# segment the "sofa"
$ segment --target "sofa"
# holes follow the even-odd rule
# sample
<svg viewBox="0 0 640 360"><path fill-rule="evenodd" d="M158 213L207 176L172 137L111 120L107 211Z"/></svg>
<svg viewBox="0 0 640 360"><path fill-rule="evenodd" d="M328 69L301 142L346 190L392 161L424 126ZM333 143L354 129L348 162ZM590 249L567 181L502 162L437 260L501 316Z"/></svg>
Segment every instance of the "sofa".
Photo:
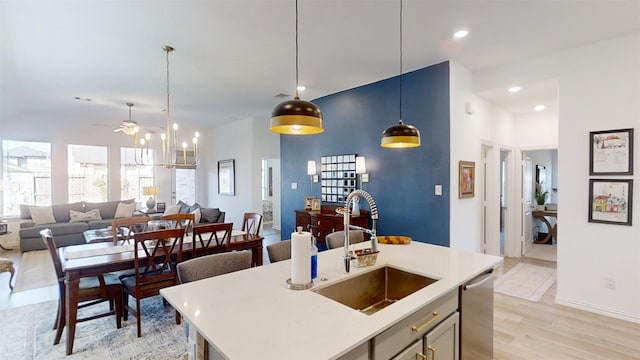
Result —
<svg viewBox="0 0 640 360"><path fill-rule="evenodd" d="M44 250L46 246L41 238L40 231L47 228L51 228L57 247L84 244L85 240L83 234L86 230L105 228L111 225L114 218L135 216L135 199L128 200L91 203L92 202L79 202L46 206L34 206L20 205L21 219L19 234L21 251ZM196 223L211 223L224 222L225 213L216 208L205 208L197 204L189 206L181 202L168 208L165 214L175 211L182 213L189 212L197 213L196 218Z"/></svg>
<svg viewBox="0 0 640 360"><path fill-rule="evenodd" d="M46 206L33 206L21 205L21 220L19 234L21 251L44 250L46 246L41 238L40 231L47 228L51 229L58 247L81 244L85 243L83 235L83 231L109 227L120 206L119 217L127 217L132 216L135 209L135 202L133 198L125 201L91 202L78 202ZM53 219L49 218L52 212Z"/></svg>

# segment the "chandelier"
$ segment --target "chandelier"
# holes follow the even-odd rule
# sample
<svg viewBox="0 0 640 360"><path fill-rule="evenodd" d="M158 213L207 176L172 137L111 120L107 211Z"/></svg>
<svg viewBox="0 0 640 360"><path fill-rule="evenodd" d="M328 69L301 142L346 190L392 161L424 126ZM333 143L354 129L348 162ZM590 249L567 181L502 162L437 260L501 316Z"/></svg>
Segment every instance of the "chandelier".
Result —
<svg viewBox="0 0 640 360"><path fill-rule="evenodd" d="M161 166L168 168L192 168L196 167L198 156L198 141L200 135L198 131L195 132L191 141L191 149L186 141L180 141L178 135L179 124L171 122L170 100L169 53L175 50L172 46L166 45L162 47L166 54L166 63L167 67L166 74L166 103L166 124L164 129L160 136L162 151L162 163L155 163L149 153L149 147L151 146L152 138L151 134L147 133L142 137L138 136L139 127L134 136L135 150L136 153L135 160L138 165Z"/></svg>

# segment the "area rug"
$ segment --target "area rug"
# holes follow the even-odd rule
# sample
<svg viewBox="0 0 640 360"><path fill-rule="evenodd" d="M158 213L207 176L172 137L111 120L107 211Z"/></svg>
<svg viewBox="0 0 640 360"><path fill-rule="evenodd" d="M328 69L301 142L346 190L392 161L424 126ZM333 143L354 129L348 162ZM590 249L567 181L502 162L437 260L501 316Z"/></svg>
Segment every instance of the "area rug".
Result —
<svg viewBox="0 0 640 360"><path fill-rule="evenodd" d="M39 250L37 251L30 251L23 253L18 269L14 286L14 292L23 291L38 288L56 285L57 281L56 276L51 257L47 250Z"/></svg>
<svg viewBox="0 0 640 360"><path fill-rule="evenodd" d="M101 318L77 324L73 355L66 357L66 334L63 334L60 344L53 346L55 332L52 328L55 316L57 301L53 301L0 311L0 358L20 360L35 359L184 359L186 355L186 340L182 325L175 325L175 310L168 305L164 305L160 296L142 299L142 337L137 339L136 318L130 315L128 321L123 321L122 328L117 329L114 316ZM109 304L105 304L84 309L81 311L105 311Z"/></svg>
<svg viewBox="0 0 640 360"><path fill-rule="evenodd" d="M546 292L556 281L556 270L554 269L527 264L520 263L496 280L494 287L494 291L500 293L516 297L535 302L539 301Z"/></svg>

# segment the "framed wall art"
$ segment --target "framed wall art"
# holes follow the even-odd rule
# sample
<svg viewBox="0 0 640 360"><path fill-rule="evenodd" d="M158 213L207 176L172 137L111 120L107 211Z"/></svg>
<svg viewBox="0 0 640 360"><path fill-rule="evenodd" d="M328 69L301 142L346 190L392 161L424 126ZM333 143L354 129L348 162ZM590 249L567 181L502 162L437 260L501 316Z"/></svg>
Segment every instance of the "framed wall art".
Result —
<svg viewBox="0 0 640 360"><path fill-rule="evenodd" d="M228 160L224 160L218 161L218 193L222 195L228 195L235 196L235 160L230 159Z"/></svg>
<svg viewBox="0 0 640 360"><path fill-rule="evenodd" d="M356 154L345 154L341 155L321 156L321 188L322 201L327 202L341 202L345 201L348 195L357 188L356 165Z"/></svg>
<svg viewBox="0 0 640 360"><path fill-rule="evenodd" d="M634 129L625 129L590 132L590 142L589 175L633 175L633 135Z"/></svg>
<svg viewBox="0 0 640 360"><path fill-rule="evenodd" d="M632 226L632 202L633 180L621 179L589 179L589 198L588 221L591 222Z"/></svg>
<svg viewBox="0 0 640 360"><path fill-rule="evenodd" d="M459 161L459 198L473 198L475 195L475 162L467 161Z"/></svg>

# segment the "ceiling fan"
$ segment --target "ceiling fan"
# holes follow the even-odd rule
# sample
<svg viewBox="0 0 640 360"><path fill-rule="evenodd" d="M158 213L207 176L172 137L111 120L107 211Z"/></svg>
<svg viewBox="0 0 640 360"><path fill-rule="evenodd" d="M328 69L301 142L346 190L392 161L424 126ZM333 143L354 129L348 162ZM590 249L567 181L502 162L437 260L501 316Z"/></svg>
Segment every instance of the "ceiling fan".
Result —
<svg viewBox="0 0 640 360"><path fill-rule="evenodd" d="M123 120L122 123L119 128L113 130L113 132L117 132L122 131L124 134L129 135L133 135L137 132L138 132L140 128L137 122L132 120L131 119L131 107L135 105L132 103L126 103L126 104L129 108L129 119L127 120Z"/></svg>

